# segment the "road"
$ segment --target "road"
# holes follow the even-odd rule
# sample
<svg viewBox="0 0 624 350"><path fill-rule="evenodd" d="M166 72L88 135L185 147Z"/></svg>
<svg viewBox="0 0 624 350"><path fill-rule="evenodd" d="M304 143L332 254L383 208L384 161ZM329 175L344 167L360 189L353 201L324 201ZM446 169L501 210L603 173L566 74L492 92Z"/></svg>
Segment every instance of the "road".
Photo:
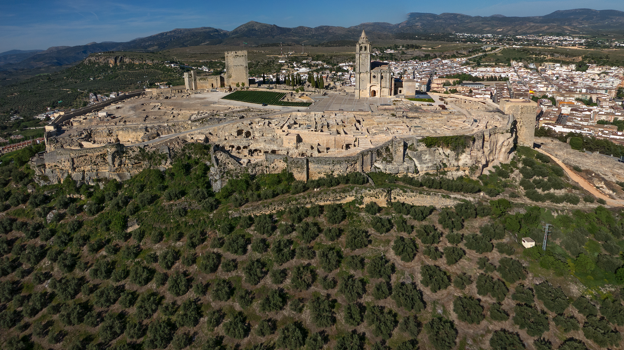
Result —
<svg viewBox="0 0 624 350"><path fill-rule="evenodd" d="M541 149L536 148L536 152L537 151L546 155L553 159L559 166L561 166L568 176L574 181L578 183L581 187L589 192L596 197L602 199L606 201L607 205L615 207L620 207L624 206L624 200L615 200L609 197L603 193L585 179L580 176L566 165L560 160L549 153Z"/></svg>

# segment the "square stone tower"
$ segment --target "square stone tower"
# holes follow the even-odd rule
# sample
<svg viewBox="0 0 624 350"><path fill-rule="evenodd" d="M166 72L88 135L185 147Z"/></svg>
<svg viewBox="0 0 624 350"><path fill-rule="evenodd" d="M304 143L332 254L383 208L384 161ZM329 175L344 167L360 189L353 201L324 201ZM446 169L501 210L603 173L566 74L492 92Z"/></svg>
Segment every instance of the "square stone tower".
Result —
<svg viewBox="0 0 624 350"><path fill-rule="evenodd" d="M248 63L247 55L247 51L230 51L225 53L225 66L226 70L225 79L225 87L236 87L237 82L241 86L249 86Z"/></svg>
<svg viewBox="0 0 624 350"><path fill-rule="evenodd" d="M518 144L522 146L533 148L538 106L536 102L523 99L506 99L500 101L500 108L504 113L513 115L517 123Z"/></svg>

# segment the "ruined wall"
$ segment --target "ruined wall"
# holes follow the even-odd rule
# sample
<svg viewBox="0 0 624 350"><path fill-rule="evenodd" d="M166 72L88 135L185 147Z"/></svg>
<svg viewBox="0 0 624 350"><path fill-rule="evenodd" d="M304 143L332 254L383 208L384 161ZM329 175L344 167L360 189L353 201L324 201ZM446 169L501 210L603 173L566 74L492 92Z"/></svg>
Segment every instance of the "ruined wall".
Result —
<svg viewBox="0 0 624 350"><path fill-rule="evenodd" d="M354 172L372 172L379 171L397 174L414 174L433 173L439 171L449 171L459 175L479 176L487 167L510 161L512 151L516 134L513 116L508 116L507 126L500 128L494 128L481 131L472 135L472 140L464 150L452 150L442 147L427 148L424 144L418 142L418 137L394 138L376 147L362 151L355 156L343 157L288 157L283 155L265 154L265 165L271 165L278 160L284 162L297 180L304 181L317 179L329 174L339 175Z"/></svg>
<svg viewBox="0 0 624 350"><path fill-rule="evenodd" d="M242 86L249 86L248 64L247 55L247 51L229 51L225 53L225 66L226 70L225 79L225 87L236 87L237 82Z"/></svg>

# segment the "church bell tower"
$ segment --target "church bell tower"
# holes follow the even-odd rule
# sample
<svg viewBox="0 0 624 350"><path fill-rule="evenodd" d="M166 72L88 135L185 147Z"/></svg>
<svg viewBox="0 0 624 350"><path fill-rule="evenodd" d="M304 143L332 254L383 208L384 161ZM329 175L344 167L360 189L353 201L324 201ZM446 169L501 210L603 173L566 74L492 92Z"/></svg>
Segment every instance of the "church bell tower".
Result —
<svg viewBox="0 0 624 350"><path fill-rule="evenodd" d="M355 98L358 99L362 97L369 97L368 86L370 82L371 64L370 65L371 53L371 44L363 30L361 36L356 46L355 75L356 81L355 94Z"/></svg>

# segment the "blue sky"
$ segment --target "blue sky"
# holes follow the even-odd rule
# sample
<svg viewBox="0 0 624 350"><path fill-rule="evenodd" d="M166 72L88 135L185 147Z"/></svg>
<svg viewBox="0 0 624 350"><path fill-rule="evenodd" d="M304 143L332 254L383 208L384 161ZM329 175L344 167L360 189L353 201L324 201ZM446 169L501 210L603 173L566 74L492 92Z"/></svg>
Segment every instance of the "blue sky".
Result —
<svg viewBox="0 0 624 350"><path fill-rule="evenodd" d="M624 1L620 0L535 0L531 1L511 0L503 1L481 0L451 0L428 2L397 0L386 3L372 0L341 0L290 1L278 0L270 1L247 0L213 1L184 0L180 1L146 0L99 0L0 0L0 52L16 49L45 49L52 46L67 46L106 41L125 41L178 28L212 27L230 30L251 20L288 27L328 25L350 26L365 22L383 22L398 23L403 21L408 12L444 13L449 12L488 16L494 14L513 16L544 15L559 9L583 8L624 10Z"/></svg>

